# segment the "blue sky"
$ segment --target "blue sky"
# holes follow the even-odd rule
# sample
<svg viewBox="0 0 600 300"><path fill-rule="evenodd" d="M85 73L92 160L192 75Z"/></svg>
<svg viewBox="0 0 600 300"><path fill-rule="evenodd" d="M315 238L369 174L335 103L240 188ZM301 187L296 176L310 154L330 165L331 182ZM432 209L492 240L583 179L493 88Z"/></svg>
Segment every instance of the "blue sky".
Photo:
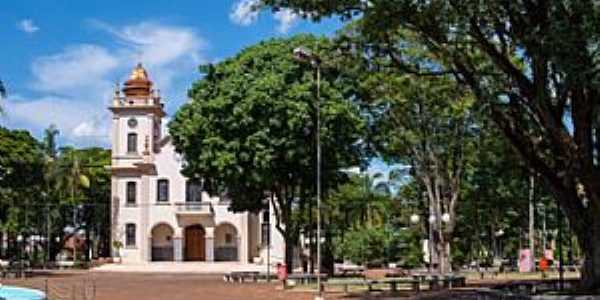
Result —
<svg viewBox="0 0 600 300"><path fill-rule="evenodd" d="M61 132L61 144L109 146L109 115L107 109L115 82L124 80L133 66L139 61L145 65L151 78L166 100L167 111L171 116L185 100L188 87L200 76L195 69L199 64L218 61L233 55L245 47L267 38L287 36L303 32L331 34L341 26L337 21L327 20L319 24L299 20L294 14L285 11L275 14L265 11L256 16L248 9L254 0L114 1L70 1L64 0L42 1L12 0L4 1L0 16L0 43L3 55L0 61L0 76L9 91L8 97L1 104L6 112L0 119L0 126L30 130L37 137L41 137L41 131L54 122Z"/></svg>

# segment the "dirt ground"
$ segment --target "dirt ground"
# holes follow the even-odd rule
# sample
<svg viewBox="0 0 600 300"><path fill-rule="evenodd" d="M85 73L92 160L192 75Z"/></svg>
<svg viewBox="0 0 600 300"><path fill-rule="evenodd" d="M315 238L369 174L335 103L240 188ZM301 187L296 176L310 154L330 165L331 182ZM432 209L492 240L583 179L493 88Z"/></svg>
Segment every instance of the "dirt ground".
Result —
<svg viewBox="0 0 600 300"><path fill-rule="evenodd" d="M103 273L77 272L71 272L57 272L37 274L33 277L24 280L10 279L0 279L0 283L46 290L46 283L50 300L174 300L204 299L209 300L262 300L266 299L283 300L305 300L314 299L314 293L295 290L282 291L277 283L270 284L264 283L226 283L218 275L178 274ZM419 298L407 293L390 295L382 294L357 294L327 293L326 299L468 299L455 294L446 294L438 292L433 294L422 293Z"/></svg>

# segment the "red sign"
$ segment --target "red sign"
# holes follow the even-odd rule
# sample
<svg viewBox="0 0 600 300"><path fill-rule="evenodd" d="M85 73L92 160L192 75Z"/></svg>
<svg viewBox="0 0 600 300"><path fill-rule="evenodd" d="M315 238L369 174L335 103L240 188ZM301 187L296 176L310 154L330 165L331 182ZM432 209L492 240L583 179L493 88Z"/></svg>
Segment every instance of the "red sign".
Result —
<svg viewBox="0 0 600 300"><path fill-rule="evenodd" d="M539 267L542 272L548 271L547 270L549 266L549 263L546 257L542 257L539 262Z"/></svg>

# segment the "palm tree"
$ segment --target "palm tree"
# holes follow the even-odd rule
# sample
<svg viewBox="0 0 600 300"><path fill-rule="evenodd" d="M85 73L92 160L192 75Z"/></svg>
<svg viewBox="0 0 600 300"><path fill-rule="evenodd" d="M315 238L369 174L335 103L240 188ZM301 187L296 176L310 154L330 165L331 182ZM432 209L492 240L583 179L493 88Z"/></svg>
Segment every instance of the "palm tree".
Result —
<svg viewBox="0 0 600 300"><path fill-rule="evenodd" d="M89 188L89 181L86 170L81 161L81 157L74 148L66 147L61 149L61 153L58 160L57 160L55 168L53 168L55 183L55 187L62 199L68 199L69 204L76 204L80 199L83 189ZM69 195L64 195L66 191Z"/></svg>
<svg viewBox="0 0 600 300"><path fill-rule="evenodd" d="M7 91L1 79L0 81L0 100L6 97L7 93ZM2 107L0 105L0 113L4 112L3 111Z"/></svg>
<svg viewBox="0 0 600 300"><path fill-rule="evenodd" d="M384 224L392 209L394 197L400 185L405 183L408 172L408 168L395 168L390 171L387 177L381 173L369 174L365 172L352 175L350 182L339 187L337 191L331 195L329 202L333 211L336 211L341 222L349 228L362 227L366 224L369 226L380 226Z"/></svg>
<svg viewBox="0 0 600 300"><path fill-rule="evenodd" d="M56 141L58 136L60 132L54 124L51 124L49 127L44 130L44 136L43 143L46 154L49 158L53 160L56 159L57 151L57 143Z"/></svg>

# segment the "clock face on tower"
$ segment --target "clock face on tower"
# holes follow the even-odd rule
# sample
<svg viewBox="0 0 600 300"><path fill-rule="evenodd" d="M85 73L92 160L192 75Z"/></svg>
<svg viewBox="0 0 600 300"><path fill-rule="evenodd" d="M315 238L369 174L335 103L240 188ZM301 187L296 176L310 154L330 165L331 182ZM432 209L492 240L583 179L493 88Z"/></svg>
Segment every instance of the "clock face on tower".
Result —
<svg viewBox="0 0 600 300"><path fill-rule="evenodd" d="M128 119L127 123L130 128L134 128L136 127L138 123L136 119L135 118L131 118L129 119Z"/></svg>

